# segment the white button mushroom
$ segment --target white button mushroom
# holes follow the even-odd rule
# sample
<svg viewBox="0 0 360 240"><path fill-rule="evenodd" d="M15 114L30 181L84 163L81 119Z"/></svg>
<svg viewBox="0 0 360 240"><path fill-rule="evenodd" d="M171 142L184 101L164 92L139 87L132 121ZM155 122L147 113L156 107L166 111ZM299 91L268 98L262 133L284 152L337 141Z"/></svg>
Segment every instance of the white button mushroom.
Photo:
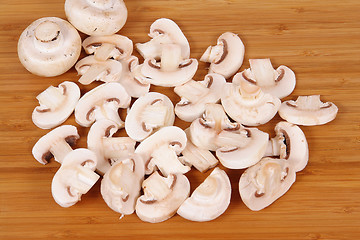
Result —
<svg viewBox="0 0 360 240"><path fill-rule="evenodd" d="M194 191L189 198L186 199L181 205L177 211L178 214L184 218L188 219L188 220L201 222L214 220L226 211L230 203L231 195L231 184L226 172L217 167L211 173Z"/></svg>
<svg viewBox="0 0 360 240"><path fill-rule="evenodd" d="M125 129L129 137L137 141L142 141L160 128L166 126L172 126L174 122L175 118L174 109L173 105L171 101L167 96L160 93L155 92L151 92L137 99L133 104L127 114L125 121Z"/></svg>
<svg viewBox="0 0 360 240"><path fill-rule="evenodd" d="M124 123L121 119L118 113L118 108L127 108L130 104L131 98L121 84L117 83L105 83L93 89L82 96L79 101L75 109L75 119L78 124L85 127L89 127L91 124L97 120L104 119L108 119L114 121L117 125L120 128L124 126Z"/></svg>
<svg viewBox="0 0 360 240"><path fill-rule="evenodd" d="M250 68L243 71L235 75L233 79L233 83L240 84L240 81L246 80L252 84L259 86L265 93L268 93L281 99L285 97L290 95L293 91L295 87L296 83L296 78L294 72L289 68L283 65L280 66L275 70L272 65L270 59L250 59Z"/></svg>
<svg viewBox="0 0 360 240"><path fill-rule="evenodd" d="M32 153L35 159L42 164L47 164L49 160L53 157L57 162L62 163L65 156L73 150L72 147L80 137L75 126L68 125L64 125L54 129L39 139L32 149Z"/></svg>
<svg viewBox="0 0 360 240"><path fill-rule="evenodd" d="M97 160L94 153L87 149L76 149L68 154L65 158L61 166L54 176L52 182L51 187L52 195L57 204L58 204L62 207L69 207L75 204L81 200L81 196L89 191L97 181L101 177L94 172L96 165Z"/></svg>
<svg viewBox="0 0 360 240"><path fill-rule="evenodd" d="M64 20L56 17L47 17L45 18L40 18L29 25L22 33L18 42L18 56L23 66L30 72L40 76L51 77L61 75L70 69L76 62L80 55L81 49L81 40L80 36L76 30L71 24Z"/></svg>
<svg viewBox="0 0 360 240"><path fill-rule="evenodd" d="M258 211L268 206L287 192L296 179L296 174L291 164L287 161L283 159L267 158L263 158L260 162L246 170L241 176L239 183L239 191L242 200L248 208L254 211Z"/></svg>
<svg viewBox="0 0 360 240"><path fill-rule="evenodd" d="M189 195L190 191L190 184L188 179L184 175L180 174L171 174L166 178L160 176L158 172L155 172L143 182L142 187L144 191L144 195L140 196L137 201L136 208L136 213L141 220L152 223L156 223L164 221L168 219L174 215L179 207Z"/></svg>
<svg viewBox="0 0 360 240"><path fill-rule="evenodd" d="M77 103L80 97L80 89L75 83L71 82L65 81L57 87L51 86L37 96L40 106L35 108L32 114L32 120L35 125L43 129L49 129L58 126L64 122L71 115L74 110Z"/></svg>
<svg viewBox="0 0 360 240"><path fill-rule="evenodd" d="M203 81L196 81L192 80L182 85L178 86L174 88L174 92L181 97L181 101L176 104L175 108L175 112L178 117L184 121L191 122L197 118L201 117L205 110L205 104L210 103L216 103L219 101L226 81L224 77L218 74L212 74L206 75Z"/></svg>
<svg viewBox="0 0 360 240"><path fill-rule="evenodd" d="M243 62L244 54L245 50L244 45L238 35L230 32L226 32L219 37L217 41L217 45L213 47L210 45L200 59L201 62L207 62L211 63L209 70L210 73L217 73L223 75L226 79L230 77L238 71L241 66Z"/></svg>
<svg viewBox="0 0 360 240"><path fill-rule="evenodd" d="M337 106L333 103L329 102L323 103L320 99L320 95L313 95L309 96L299 96L296 101L291 100L283 102L280 107L279 112L280 117L289 122L294 124L308 126L320 125L325 124L335 119L337 114L338 110Z"/></svg>
<svg viewBox="0 0 360 240"><path fill-rule="evenodd" d="M127 9L123 0L95 0L97 1L89 0L65 0L65 12L68 19L70 23L80 31L88 35L93 35L97 36L102 35L111 35L116 33L125 25L127 18Z"/></svg>

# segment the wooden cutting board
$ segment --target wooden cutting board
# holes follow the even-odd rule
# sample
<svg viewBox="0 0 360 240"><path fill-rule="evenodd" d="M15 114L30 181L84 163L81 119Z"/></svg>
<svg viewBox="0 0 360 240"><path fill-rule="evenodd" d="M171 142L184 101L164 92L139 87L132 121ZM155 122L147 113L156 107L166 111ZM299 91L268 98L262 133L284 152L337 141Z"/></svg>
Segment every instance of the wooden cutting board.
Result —
<svg viewBox="0 0 360 240"><path fill-rule="evenodd" d="M43 1L39 0L2 1L0 12L0 201L0 239L198 239L360 239L360 51L360 2L356 0L298 1L202 0L196 1L126 0L129 16L126 26L119 32L137 42L144 42L149 39L147 35L151 23L158 18L165 17L175 20L183 30L191 45L191 56L199 59L207 46L215 44L218 36L224 32L229 31L239 34L246 47L245 59L241 71L249 66L248 58L270 58L274 66L285 65L293 69L297 77L297 87L289 99L294 99L299 95L322 94L322 100L334 102L340 109L337 118L327 125L302 128L308 140L310 151L309 165L297 175L297 180L288 193L264 210L252 213L241 201L238 190L238 183L242 170L226 170L231 180L232 188L231 204L225 213L214 221L202 223L191 222L178 216L159 224L144 223L134 214L119 220L119 215L108 208L100 196L98 183L82 199L77 205L66 209L59 207L52 198L50 188L52 178L60 165L53 161L44 166L35 161L31 154L32 145L48 131L36 128L31 121L31 114L37 103L36 96L50 85L56 86L65 80L77 82L78 77L74 69L58 77L46 78L33 75L26 71L18 61L16 48L19 35L34 20L47 16L65 17L63 0ZM206 178L210 171L202 174L193 169L188 175L192 191ZM159 91L168 95L175 103L178 99L171 88L152 87L151 91ZM271 122L259 128L274 136L273 127L281 118L277 115ZM206 64L200 63L195 79L200 81L206 73ZM77 147L86 147L86 137L87 129L78 127L82 137ZM185 128L190 124L177 120L176 125ZM81 86L83 94L98 83L85 87ZM66 124L76 124L72 115Z"/></svg>

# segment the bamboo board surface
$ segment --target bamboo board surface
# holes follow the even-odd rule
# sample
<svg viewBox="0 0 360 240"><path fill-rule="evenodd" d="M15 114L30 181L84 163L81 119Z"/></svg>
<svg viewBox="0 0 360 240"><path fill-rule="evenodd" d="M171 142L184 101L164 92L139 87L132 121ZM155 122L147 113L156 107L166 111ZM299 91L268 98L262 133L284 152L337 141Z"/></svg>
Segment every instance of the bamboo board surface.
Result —
<svg viewBox="0 0 360 240"><path fill-rule="evenodd" d="M0 239L200 239L360 239L360 41L360 2L355 0L299 1L270 1L202 0L196 1L126 0L129 16L126 26L118 33L128 36L134 43L148 41L147 33L152 22L161 17L171 18L177 22L190 42L191 56L199 59L204 50L210 45L215 45L217 37L227 30L239 34L245 45L246 52L242 70L248 67L248 58L271 58L273 66L286 65L293 69L297 77L297 87L289 99L294 99L299 95L321 94L324 101L332 101L340 108L337 118L327 125L312 127L301 127L308 140L310 152L309 165L297 175L297 180L288 193L267 208L259 212L252 212L241 201L238 190L238 183L242 170L227 170L232 186L232 197L230 206L224 214L214 221L203 223L190 222L177 215L165 222L157 224L144 223L134 214L119 220L119 215L108 208L101 197L98 183L75 206L65 209L57 205L52 198L50 188L52 178L60 165L53 161L43 167L30 155L33 144L48 131L39 129L31 122L31 113L38 103L35 97L50 85L56 86L66 80L75 81L79 78L74 69L58 77L46 78L32 75L23 68L17 57L17 40L23 30L34 20L46 16L65 17L62 0L44 1L40 0L2 1L0 12L0 230ZM193 170L188 173L192 190L202 182L210 172L202 174ZM171 88L152 87L151 91L160 91L166 94L175 102L179 100ZM273 127L281 118L277 115L272 121L259 128L274 136ZM200 63L195 79L201 80L206 73L206 64ZM78 127L82 137L77 147L86 147L86 137L87 129ZM176 125L185 128L190 124L177 120ZM81 86L82 94L97 84L86 87ZM65 124L76 124L73 115Z"/></svg>

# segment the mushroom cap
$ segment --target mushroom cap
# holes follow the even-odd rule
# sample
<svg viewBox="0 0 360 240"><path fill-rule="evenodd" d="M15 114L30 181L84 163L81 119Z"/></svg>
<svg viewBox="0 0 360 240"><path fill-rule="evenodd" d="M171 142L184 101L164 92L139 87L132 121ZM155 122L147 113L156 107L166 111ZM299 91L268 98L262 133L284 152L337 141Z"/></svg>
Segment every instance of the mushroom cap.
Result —
<svg viewBox="0 0 360 240"><path fill-rule="evenodd" d="M125 129L129 137L137 141L142 141L160 128L164 126L172 126L174 122L175 118L174 109L173 105L170 99L165 95L160 93L154 92L150 92L139 98L134 102L127 114L125 121Z"/></svg>
<svg viewBox="0 0 360 240"><path fill-rule="evenodd" d="M230 203L231 195L231 186L229 178L226 173L226 172L217 167L211 172L211 173L194 191L189 198L186 199L181 205L177 211L178 214L184 218L188 219L188 220L201 222L208 221L215 219L225 212L228 207Z"/></svg>
<svg viewBox="0 0 360 240"><path fill-rule="evenodd" d="M37 98L39 100L40 106L36 106L32 114L32 120L34 124L40 128L45 129L49 129L58 126L64 122L71 115L74 110L77 103L80 97L80 90L76 83L65 81L56 88L51 86L47 89L38 95Z"/></svg>
<svg viewBox="0 0 360 240"><path fill-rule="evenodd" d="M291 100L283 102L280 107L279 112L280 117L289 122L294 124L307 126L322 125L334 120L337 114L338 110L337 106L333 103L329 102L323 103L320 99L320 95L312 95L310 96L299 96L296 101Z"/></svg>
<svg viewBox="0 0 360 240"><path fill-rule="evenodd" d="M100 36L105 35L111 35L116 33L125 25L127 18L127 9L123 0L100 0L96 1L84 0L65 0L65 12L68 19L71 24L80 31L88 35Z"/></svg>
<svg viewBox="0 0 360 240"><path fill-rule="evenodd" d="M29 25L22 33L18 41L18 45L17 50L19 59L23 66L30 72L39 76L50 77L61 75L70 69L76 62L80 56L81 48L81 38L77 31L71 24L64 20L56 17L45 17L36 20Z"/></svg>
<svg viewBox="0 0 360 240"><path fill-rule="evenodd" d="M238 71L242 64L244 56L245 48L243 43L238 35L230 32L225 32L218 38L216 47L208 47L204 54L201 57L200 61L206 62L210 62L209 73L217 73L223 75L226 79L230 77Z"/></svg>
<svg viewBox="0 0 360 240"><path fill-rule="evenodd" d="M152 223L156 223L164 221L168 219L174 215L179 207L185 200L189 196L190 190L190 185L189 181L185 175L179 174L171 174L166 178L160 176L158 172L155 172L143 182L142 186L144 190L144 195L140 196L137 201L136 206L136 213L141 220Z"/></svg>
<svg viewBox="0 0 360 240"><path fill-rule="evenodd" d="M56 128L49 132L38 140L32 149L32 153L35 159L42 164L46 164L53 157L52 153L53 147L60 144L65 143L71 146L74 146L76 142L80 137L76 127L71 125L63 125ZM59 159L55 156L55 161L61 162L63 159Z"/></svg>
<svg viewBox="0 0 360 240"><path fill-rule="evenodd" d="M175 112L178 117L183 120L188 122L192 122L197 118L201 117L205 110L205 105L208 103L217 103L220 99L224 86L226 82L225 78L221 75L213 73L206 75L203 81L196 81L192 80L182 85L178 86L174 88L174 92L181 97L181 101L175 105Z"/></svg>
<svg viewBox="0 0 360 240"><path fill-rule="evenodd" d="M94 121L101 119L109 119L115 121L119 126L123 126L123 123L118 114L118 108L126 108L130 105L131 97L127 93L123 86L119 83L105 83L93 89L82 96L79 101L75 108L75 119L78 124L85 127L89 127Z"/></svg>
<svg viewBox="0 0 360 240"><path fill-rule="evenodd" d="M259 163L249 168L241 175L239 183L239 191L243 202L248 208L254 211L258 211L268 206L287 192L296 179L296 174L291 164L287 160L266 157L262 159Z"/></svg>
<svg viewBox="0 0 360 240"><path fill-rule="evenodd" d="M76 149L71 152L65 157L63 162L61 166L54 176L52 182L51 187L52 195L57 204L58 204L62 207L69 207L77 203L80 199L82 195L87 193L97 181L101 177L94 172L96 165L97 160L94 153L87 149Z"/></svg>

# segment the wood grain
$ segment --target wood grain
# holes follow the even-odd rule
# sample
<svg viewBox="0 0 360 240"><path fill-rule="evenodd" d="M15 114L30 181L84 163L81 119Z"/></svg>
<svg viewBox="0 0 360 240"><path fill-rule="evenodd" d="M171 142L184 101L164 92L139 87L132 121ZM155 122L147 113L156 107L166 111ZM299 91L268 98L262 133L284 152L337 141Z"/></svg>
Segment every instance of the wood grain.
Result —
<svg viewBox="0 0 360 240"><path fill-rule="evenodd" d="M78 77L74 69L59 77L45 78L32 75L23 68L17 58L16 46L19 35L35 19L46 16L65 17L62 0L43 1L39 0L2 1L0 12L0 234L1 239L193 239L360 239L360 33L360 2L356 0L298 1L220 0L176 1L154 0L126 0L129 13L128 21L120 33L129 37L135 42L146 42L150 24L156 19L162 17L172 18L178 23L188 38L192 49L191 57L199 58L208 45L215 44L218 36L227 30L239 34L246 47L245 61L241 69L248 67L248 59L270 57L274 65L287 65L295 71L298 80L296 89L288 99L294 99L299 95L321 94L324 101L333 101L339 108L339 114L334 121L324 126L302 127L308 139L310 150L309 166L297 175L297 180L288 193L269 207L259 212L252 212L242 203L238 191L238 181L242 171L236 170L227 170L231 180L233 190L231 204L225 213L214 221L203 223L194 223L176 216L163 223L153 224L141 222L135 214L119 220L119 214L110 210L103 201L99 192L99 183L76 205L67 209L60 208L52 198L50 190L51 179L59 166L55 161L43 166L33 159L31 150L37 139L48 131L35 128L31 120L31 112L37 104L36 95L52 84L56 85L66 80L77 81ZM193 190L209 173L201 174L193 170L188 175ZM178 98L171 89L152 87L152 91L164 92L175 102ZM274 135L272 128L281 119L277 116L271 122L259 128ZM201 80L206 73L206 64L201 63L195 79ZM85 147L87 129L79 128L82 138L78 146ZM183 128L188 127L187 123L177 120L176 124ZM76 124L72 115L66 124ZM82 94L91 88L82 86Z"/></svg>

